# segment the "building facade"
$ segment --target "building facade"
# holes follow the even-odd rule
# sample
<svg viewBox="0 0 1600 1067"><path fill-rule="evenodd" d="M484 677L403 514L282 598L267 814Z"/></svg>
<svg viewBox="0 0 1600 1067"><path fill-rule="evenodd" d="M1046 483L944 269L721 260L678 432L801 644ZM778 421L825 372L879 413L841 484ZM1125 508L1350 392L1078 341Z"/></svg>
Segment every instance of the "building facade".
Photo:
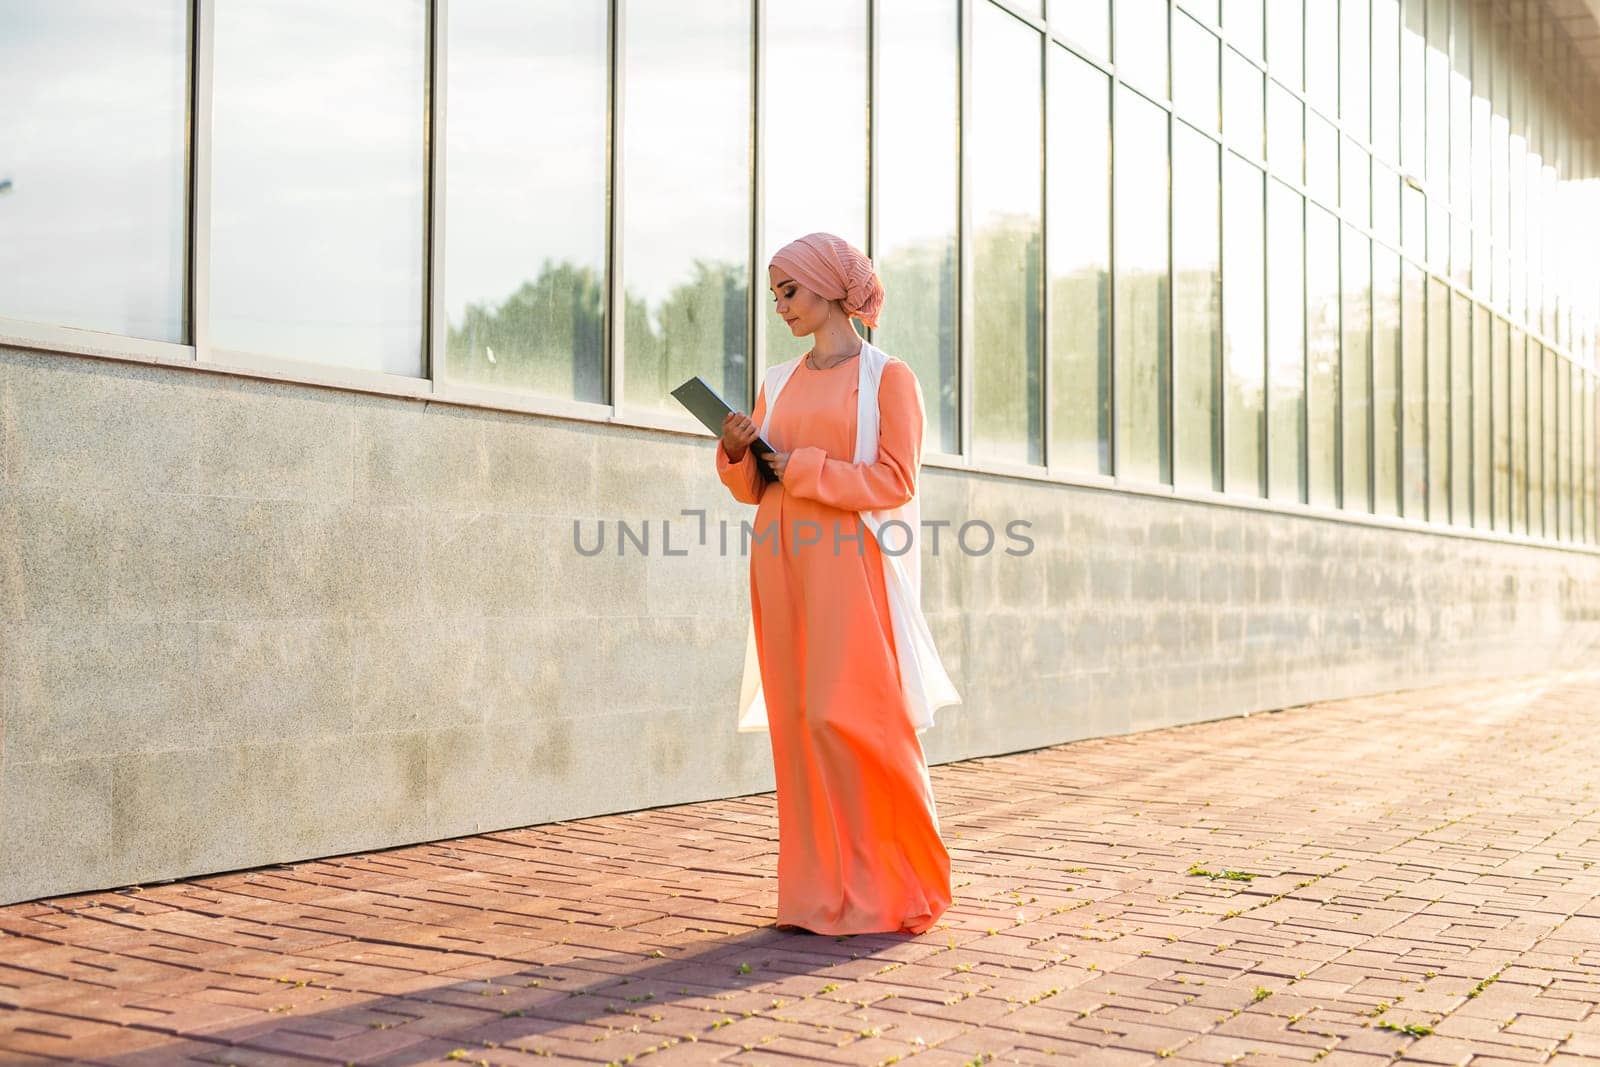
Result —
<svg viewBox="0 0 1600 1067"><path fill-rule="evenodd" d="M933 762L1474 676L1593 665L1600 631L1600 518L1596 508L1600 181L1594 15L1581 0L1055 0L594 1L0 0L0 902L284 861L772 787L766 736L733 732L748 604L748 519L715 478L711 440L669 393L697 373L749 412L763 368L804 351L771 311L765 264L778 245L814 229L839 233L873 255L889 295L873 341L917 371L928 410L923 475L925 609L962 698L923 739Z"/></svg>

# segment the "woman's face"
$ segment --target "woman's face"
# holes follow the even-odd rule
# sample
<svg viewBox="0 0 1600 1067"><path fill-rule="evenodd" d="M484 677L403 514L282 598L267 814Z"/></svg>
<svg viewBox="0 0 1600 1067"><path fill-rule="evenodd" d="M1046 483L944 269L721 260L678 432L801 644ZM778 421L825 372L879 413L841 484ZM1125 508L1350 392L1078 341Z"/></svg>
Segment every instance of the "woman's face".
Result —
<svg viewBox="0 0 1600 1067"><path fill-rule="evenodd" d="M788 324L794 336L808 336L820 330L828 320L833 303L791 278L788 272L776 265L769 265L769 279L776 313Z"/></svg>

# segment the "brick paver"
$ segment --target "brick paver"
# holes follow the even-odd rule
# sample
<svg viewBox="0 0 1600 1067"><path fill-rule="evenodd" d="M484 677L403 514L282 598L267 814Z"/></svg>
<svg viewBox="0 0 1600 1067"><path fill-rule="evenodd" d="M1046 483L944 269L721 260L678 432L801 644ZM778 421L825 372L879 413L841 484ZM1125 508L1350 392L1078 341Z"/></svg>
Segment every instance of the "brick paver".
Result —
<svg viewBox="0 0 1600 1067"><path fill-rule="evenodd" d="M771 794L611 816L134 889L0 907L0 1062L117 1064L547 1064L555 1061L650 1064L918 1063L1283 1064L1600 1065L1600 672L1477 683L1303 707L933 768L942 825L954 857L956 903L929 933L838 938L774 930L775 806Z"/></svg>

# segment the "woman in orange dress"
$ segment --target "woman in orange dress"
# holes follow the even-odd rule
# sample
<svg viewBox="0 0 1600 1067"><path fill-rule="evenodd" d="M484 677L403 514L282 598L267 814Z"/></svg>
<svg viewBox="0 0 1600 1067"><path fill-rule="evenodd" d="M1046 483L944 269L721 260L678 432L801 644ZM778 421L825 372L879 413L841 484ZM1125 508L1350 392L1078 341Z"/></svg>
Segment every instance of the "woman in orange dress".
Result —
<svg viewBox="0 0 1600 1067"><path fill-rule="evenodd" d="M901 506L916 492L925 415L919 383L908 364L888 356L878 384L879 437L876 463L855 463L861 339L849 321L857 316L873 327L884 293L867 257L836 236L813 233L775 254L768 272L776 310L796 336L811 336L813 346L785 378L769 421L764 383L752 417L729 413L716 451L718 475L738 501L758 505L751 551L751 607L775 771L779 832L777 924L829 935L928 930L951 903L950 859L941 837L925 759L903 692L880 547L857 512ZM759 459L748 447L763 424L774 454ZM755 464L766 462L777 480L766 482Z"/></svg>

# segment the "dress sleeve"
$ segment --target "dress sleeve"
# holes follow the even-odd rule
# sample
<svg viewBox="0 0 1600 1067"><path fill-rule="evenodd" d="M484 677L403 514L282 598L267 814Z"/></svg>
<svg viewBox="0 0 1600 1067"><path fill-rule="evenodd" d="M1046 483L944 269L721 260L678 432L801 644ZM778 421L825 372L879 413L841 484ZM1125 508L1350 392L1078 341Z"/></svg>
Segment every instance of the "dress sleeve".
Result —
<svg viewBox="0 0 1600 1067"><path fill-rule="evenodd" d="M880 383L878 458L871 464L841 461L828 457L824 449L809 445L792 451L783 479L785 493L848 510L874 510L897 507L914 497L920 465L925 416L920 386L909 365L896 359L885 366Z"/></svg>
<svg viewBox="0 0 1600 1067"><path fill-rule="evenodd" d="M737 462L730 460L719 435L715 449L717 470L720 478L737 501L748 504L759 504L765 483L753 450L747 447L743 459ZM758 396L752 419L759 428L764 416L766 403L764 383Z"/></svg>

